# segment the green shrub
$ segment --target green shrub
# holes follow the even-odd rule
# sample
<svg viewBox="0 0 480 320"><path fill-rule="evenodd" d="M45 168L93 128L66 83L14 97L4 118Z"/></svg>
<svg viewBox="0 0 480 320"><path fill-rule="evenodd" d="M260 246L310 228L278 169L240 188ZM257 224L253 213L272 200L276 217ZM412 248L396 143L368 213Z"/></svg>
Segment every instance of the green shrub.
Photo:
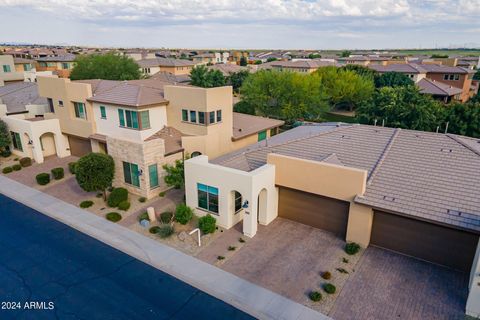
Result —
<svg viewBox="0 0 480 320"><path fill-rule="evenodd" d="M41 173L36 175L36 180L39 185L45 185L49 183L50 181L50 175L47 173Z"/></svg>
<svg viewBox="0 0 480 320"><path fill-rule="evenodd" d="M68 165L69 172L72 174L75 174L76 166L77 163L75 162L69 162Z"/></svg>
<svg viewBox="0 0 480 320"><path fill-rule="evenodd" d="M2 173L7 174L12 172L13 170L13 168L11 167L5 167L4 169L3 167Z"/></svg>
<svg viewBox="0 0 480 320"><path fill-rule="evenodd" d="M12 154L10 150L3 150L0 154L1 156L6 158L10 156Z"/></svg>
<svg viewBox="0 0 480 320"><path fill-rule="evenodd" d="M331 273L327 271L325 272L323 272L321 276L323 279L327 280L331 279Z"/></svg>
<svg viewBox="0 0 480 320"><path fill-rule="evenodd" d="M180 204L176 207L175 218L176 221L183 225L187 224L192 218L193 216L193 210L185 204L181 203L183 204Z"/></svg>
<svg viewBox="0 0 480 320"><path fill-rule="evenodd" d="M345 269L343 268L337 268L336 270L341 273L348 274L350 273Z"/></svg>
<svg viewBox="0 0 480 320"><path fill-rule="evenodd" d="M141 197L137 200L142 203L146 202L147 198L146 200L146 197Z"/></svg>
<svg viewBox="0 0 480 320"><path fill-rule="evenodd" d="M164 212L160 214L160 219L162 223L169 223L171 222L173 217L173 213L168 211L166 212Z"/></svg>
<svg viewBox="0 0 480 320"><path fill-rule="evenodd" d="M159 197L164 197L166 193L166 192L163 191L159 193Z"/></svg>
<svg viewBox="0 0 480 320"><path fill-rule="evenodd" d="M32 159L29 157L26 157L19 159L19 162L22 167L28 167L32 165Z"/></svg>
<svg viewBox="0 0 480 320"><path fill-rule="evenodd" d="M345 252L350 255L353 255L359 252L360 248L360 245L354 242L350 242L345 245Z"/></svg>
<svg viewBox="0 0 480 320"><path fill-rule="evenodd" d="M55 180L59 180L63 178L64 176L64 169L60 167L59 167L51 170L52 175Z"/></svg>
<svg viewBox="0 0 480 320"><path fill-rule="evenodd" d="M106 219L113 222L117 222L121 220L122 218L122 217L119 213L115 212L111 212L106 214Z"/></svg>
<svg viewBox="0 0 480 320"><path fill-rule="evenodd" d="M219 260L223 260L226 258L223 256L217 256L217 259Z"/></svg>
<svg viewBox="0 0 480 320"><path fill-rule="evenodd" d="M309 297L311 301L317 302L321 300L322 298L322 296L320 292L316 291L312 291L309 293Z"/></svg>
<svg viewBox="0 0 480 320"><path fill-rule="evenodd" d="M118 207L119 204L124 201L128 200L128 193L127 189L123 188L114 188L108 197L107 203L109 207Z"/></svg>
<svg viewBox="0 0 480 320"><path fill-rule="evenodd" d="M334 294L336 292L336 288L335 285L334 285L330 283L327 283L323 285L323 287L324 291L328 293L329 294Z"/></svg>
<svg viewBox="0 0 480 320"><path fill-rule="evenodd" d="M243 238L239 238L239 242L241 243L245 243L245 240Z"/></svg>
<svg viewBox="0 0 480 320"><path fill-rule="evenodd" d="M19 164L14 164L12 167L12 168L14 171L18 171L22 169L22 166Z"/></svg>
<svg viewBox="0 0 480 320"><path fill-rule="evenodd" d="M80 207L83 208L87 208L91 207L94 203L93 201L87 200L86 201L82 201L80 204Z"/></svg>
<svg viewBox="0 0 480 320"><path fill-rule="evenodd" d="M159 232L160 228L159 226L154 226L150 228L149 231L151 234L157 234Z"/></svg>
<svg viewBox="0 0 480 320"><path fill-rule="evenodd" d="M15 160L13 161L18 161L20 159L17 157L13 159Z"/></svg>
<svg viewBox="0 0 480 320"><path fill-rule="evenodd" d="M228 249L228 251L233 251L237 248L234 246L229 246Z"/></svg>
<svg viewBox="0 0 480 320"><path fill-rule="evenodd" d="M120 210L127 211L130 207L131 205L129 201L127 200L125 201L123 201L118 204L118 209Z"/></svg>
<svg viewBox="0 0 480 320"><path fill-rule="evenodd" d="M199 219L199 227L202 232L202 233L206 234L215 232L216 224L216 219L212 216L209 214L207 214L207 215L200 218Z"/></svg>
<svg viewBox="0 0 480 320"><path fill-rule="evenodd" d="M174 229L173 225L167 224L163 224L159 226L159 231L158 229L157 233L161 238L166 238L170 236L174 233Z"/></svg>
<svg viewBox="0 0 480 320"><path fill-rule="evenodd" d="M151 221L150 220L147 212L146 211L144 212L138 216L138 220L139 222L143 220Z"/></svg>

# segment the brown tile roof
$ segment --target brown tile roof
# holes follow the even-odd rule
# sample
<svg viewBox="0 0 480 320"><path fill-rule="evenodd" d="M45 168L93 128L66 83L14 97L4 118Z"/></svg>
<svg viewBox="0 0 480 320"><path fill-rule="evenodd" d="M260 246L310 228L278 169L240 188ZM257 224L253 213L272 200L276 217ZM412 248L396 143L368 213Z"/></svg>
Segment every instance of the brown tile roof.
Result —
<svg viewBox="0 0 480 320"><path fill-rule="evenodd" d="M156 58L148 59L144 59L137 61L140 67L152 67L156 66L165 67L170 67L193 66L197 64L192 61L184 59L180 59L164 58L158 57Z"/></svg>
<svg viewBox="0 0 480 320"><path fill-rule="evenodd" d="M262 117L233 112L233 140L237 140L259 132L280 126L284 124L284 121Z"/></svg>
<svg viewBox="0 0 480 320"><path fill-rule="evenodd" d="M392 64L390 65L385 65L387 66L379 65L369 65L368 67L372 69L381 73L389 72L393 72L406 73L411 74L426 73L426 70L422 68L423 67L415 64Z"/></svg>
<svg viewBox="0 0 480 320"><path fill-rule="evenodd" d="M91 84L93 96L87 99L88 100L94 102L127 106L136 107L146 106L165 103L167 102L164 98L163 92L166 85L178 84L170 79L146 79L125 81L103 80L96 79L88 80L79 80L74 82L86 83Z"/></svg>
<svg viewBox="0 0 480 320"><path fill-rule="evenodd" d="M35 59L36 61L45 62L72 62L75 60L76 56L77 55L71 54L67 54L63 55L53 56L46 57L42 57Z"/></svg>
<svg viewBox="0 0 480 320"><path fill-rule="evenodd" d="M209 69L215 70L219 70L224 76L228 76L234 73L245 70L249 72L249 68L241 66L234 64L216 64L214 65L206 67Z"/></svg>
<svg viewBox="0 0 480 320"><path fill-rule="evenodd" d="M25 64L34 63L35 61L31 59L19 58L14 57L14 64Z"/></svg>
<svg viewBox="0 0 480 320"><path fill-rule="evenodd" d="M173 154L184 150L182 146L182 142L181 139L184 134L178 130L172 127L166 127L144 140L149 141L156 139L163 139L165 144L165 155Z"/></svg>
<svg viewBox="0 0 480 320"><path fill-rule="evenodd" d="M435 80L431 80L427 78L423 78L415 84L419 87L421 93L436 95L443 96L453 96L462 93L463 91L462 89L451 86Z"/></svg>
<svg viewBox="0 0 480 320"><path fill-rule="evenodd" d="M368 174L367 186L365 194L357 197L355 201L378 209L385 210L443 224L450 225L480 233L480 139L418 131L359 125L345 125L338 127L328 124L315 126L318 130L306 131L300 127L286 132L290 138L279 143L275 142L282 139L281 134L258 144L216 159L211 162L246 171L253 170L265 164L267 154L272 152L310 160L325 161L335 155L338 161L345 166L366 170ZM294 134L298 130L300 134Z"/></svg>
<svg viewBox="0 0 480 320"><path fill-rule="evenodd" d="M30 104L41 105L47 105L47 99L39 96L37 83L27 82L17 82L15 83L7 84L4 86L0 86L0 104L5 104L7 107L7 113L26 112L25 106Z"/></svg>

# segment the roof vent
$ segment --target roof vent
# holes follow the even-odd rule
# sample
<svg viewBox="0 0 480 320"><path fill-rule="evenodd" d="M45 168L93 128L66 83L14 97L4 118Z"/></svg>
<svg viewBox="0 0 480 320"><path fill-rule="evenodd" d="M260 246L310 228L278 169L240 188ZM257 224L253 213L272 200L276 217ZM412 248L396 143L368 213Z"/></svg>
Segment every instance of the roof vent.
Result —
<svg viewBox="0 0 480 320"><path fill-rule="evenodd" d="M388 196L384 196L383 199L383 200L387 201L394 202L396 198Z"/></svg>
<svg viewBox="0 0 480 320"><path fill-rule="evenodd" d="M417 134L414 136L417 138L421 138L421 136Z"/></svg>
<svg viewBox="0 0 480 320"><path fill-rule="evenodd" d="M442 148L441 151L443 152L450 153L454 150L446 148Z"/></svg>

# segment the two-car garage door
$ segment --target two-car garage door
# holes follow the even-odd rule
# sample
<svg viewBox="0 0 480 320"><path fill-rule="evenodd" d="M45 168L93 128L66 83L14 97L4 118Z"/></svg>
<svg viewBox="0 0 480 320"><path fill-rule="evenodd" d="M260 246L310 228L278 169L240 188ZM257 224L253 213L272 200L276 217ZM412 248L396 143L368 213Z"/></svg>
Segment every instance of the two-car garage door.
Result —
<svg viewBox="0 0 480 320"><path fill-rule="evenodd" d="M476 234L402 216L381 211L374 211L374 216L370 244L417 258L463 271L470 271L479 238ZM279 216L334 233L345 240L349 211L349 204L350 203L280 186L279 191L279 205L278 212Z"/></svg>
<svg viewBox="0 0 480 320"><path fill-rule="evenodd" d="M340 237L345 238L347 225L348 221L349 203L342 201L288 188L279 187L279 205L278 212L279 216L334 233Z"/></svg>
<svg viewBox="0 0 480 320"><path fill-rule="evenodd" d="M380 211L374 211L374 217L371 238L371 245L380 247L395 251L421 259L460 270L466 271L470 271L478 241L478 235L459 230L401 216Z"/></svg>

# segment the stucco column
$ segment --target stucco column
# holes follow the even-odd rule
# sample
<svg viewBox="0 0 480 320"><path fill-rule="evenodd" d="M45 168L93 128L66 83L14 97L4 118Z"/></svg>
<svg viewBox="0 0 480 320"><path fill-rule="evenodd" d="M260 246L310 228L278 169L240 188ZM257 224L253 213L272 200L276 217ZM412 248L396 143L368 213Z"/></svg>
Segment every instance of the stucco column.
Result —
<svg viewBox="0 0 480 320"><path fill-rule="evenodd" d="M256 235L257 229L258 220L257 215L258 215L257 208L257 197L250 196L252 197L249 198L251 199L247 198L246 199L249 203L249 207L244 211L243 222L243 231L244 235L251 238L252 237Z"/></svg>
<svg viewBox="0 0 480 320"><path fill-rule="evenodd" d="M352 201L350 204L346 240L348 242L355 242L359 244L363 247L367 247L369 245L373 222L373 211L370 207L359 204L357 204Z"/></svg>
<svg viewBox="0 0 480 320"><path fill-rule="evenodd" d="M40 141L39 137L35 137L34 139L33 137L32 151L33 159L38 163L43 163L44 161L44 159Z"/></svg>
<svg viewBox="0 0 480 320"><path fill-rule="evenodd" d="M476 318L480 318L480 239L479 241L473 263L470 276L469 291L466 308L466 314Z"/></svg>

